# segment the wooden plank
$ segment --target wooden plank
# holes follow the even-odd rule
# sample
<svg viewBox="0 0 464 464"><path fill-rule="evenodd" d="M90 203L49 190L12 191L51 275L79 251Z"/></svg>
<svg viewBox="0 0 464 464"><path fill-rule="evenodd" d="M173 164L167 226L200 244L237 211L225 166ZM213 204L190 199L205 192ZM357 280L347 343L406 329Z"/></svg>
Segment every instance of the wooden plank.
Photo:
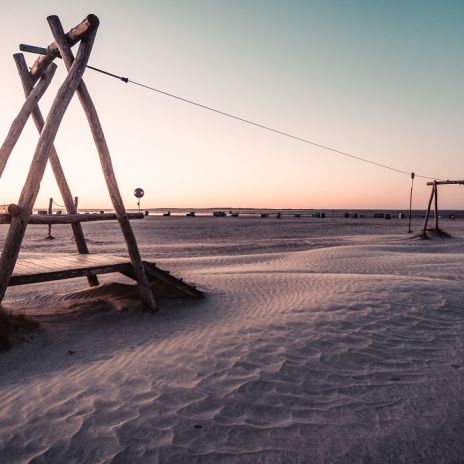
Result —
<svg viewBox="0 0 464 464"><path fill-rule="evenodd" d="M71 29L65 36L66 44L71 47L90 34L96 31L99 25L99 20L97 16L90 14L78 25ZM59 47L55 41L47 47L48 52L47 55L43 55L38 57L31 70L31 76L35 82L51 62L60 55Z"/></svg>
<svg viewBox="0 0 464 464"><path fill-rule="evenodd" d="M10 279L9 286L13 286L51 281L117 272L136 280L136 276L133 266L128 258L112 255L55 254L47 255L29 256L25 258L19 258L14 273ZM195 287L186 283L181 279L174 277L167 271L161 269L153 263L145 261L143 263L148 273L151 290L155 292L157 296L170 298L175 297L203 298L204 294Z"/></svg>
<svg viewBox="0 0 464 464"><path fill-rule="evenodd" d="M427 185L433 186L436 182L437 185L464 185L464 180L447 180L445 181L437 181L427 182Z"/></svg>
<svg viewBox="0 0 464 464"><path fill-rule="evenodd" d="M17 264L12 276L34 275L35 274L78 270L86 268L94 268L107 266L110 267L129 263L128 258L111 255L100 255L62 254L54 254L50 255L41 255L34 257L18 258Z"/></svg>
<svg viewBox="0 0 464 464"><path fill-rule="evenodd" d="M152 310L156 310L156 304L155 299L149 285L135 237L128 218L115 176L110 154L101 124L96 110L90 95L84 82L82 81L77 90L78 96L89 123L99 156L104 176L113 206L118 218L123 235L126 243L137 281L139 285L139 290L142 301ZM68 44L58 17L53 16L48 18L49 24L66 67L68 71L73 67L74 58L73 54Z"/></svg>
<svg viewBox="0 0 464 464"><path fill-rule="evenodd" d="M92 266L81 268L61 270L52 270L48 272L40 272L33 274L23 274L13 275L10 280L9 286L13 286L51 281L61 280L80 277L125 271L128 264L124 263L125 264L120 264L97 266Z"/></svg>
<svg viewBox="0 0 464 464"><path fill-rule="evenodd" d="M9 281L12 275L33 206L37 197L48 159L48 155L65 112L80 82L89 58L95 37L95 31L81 41L76 59L65 80L60 88L52 105L45 125L38 142L27 178L18 203L22 210L19 216L13 217L5 240L2 254L0 258L0 302L3 298Z"/></svg>
<svg viewBox="0 0 464 464"><path fill-rule="evenodd" d="M165 271L154 264L146 261L144 261L145 269L151 282L161 282L168 287L176 289L179 293L192 298L203 298L204 294L194 286L188 284L181 279L173 276L168 272L170 271Z"/></svg>

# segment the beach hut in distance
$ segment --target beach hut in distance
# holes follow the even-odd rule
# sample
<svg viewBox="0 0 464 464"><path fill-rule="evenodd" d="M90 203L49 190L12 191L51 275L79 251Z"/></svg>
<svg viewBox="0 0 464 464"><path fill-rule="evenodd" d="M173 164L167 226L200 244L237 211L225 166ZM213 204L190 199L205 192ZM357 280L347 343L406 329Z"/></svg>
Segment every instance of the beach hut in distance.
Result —
<svg viewBox="0 0 464 464"><path fill-rule="evenodd" d="M94 15L90 15L65 35L58 16L47 17L55 41L46 50L23 45L22 50L31 49L42 54L29 69L22 53L15 54L14 58L25 93L26 99L12 125L0 150L0 177L28 119L31 115L40 134L29 172L17 205L4 205L0 207L0 223L9 224L9 230L4 242L0 262L0 303L9 286L86 276L91 287L99 284L98 275L117 272L129 277L137 282L140 297L146 307L152 310L158 308L155 298L167 296L200 298L203 293L150 262L142 260L132 227L121 196L113 168L109 151L97 113L89 92L82 78L88 62L100 20ZM66 110L75 92L78 95L95 141L108 191L116 215L98 214L78 214L73 198L54 145L54 140ZM28 257L27 263L18 256L28 223L53 224L71 224L78 254L40 254L35 257ZM90 254L81 224L86 221L114 219L118 219L128 252L128 258L104 254ZM32 215L33 207L49 160L66 208L66 214L56 215ZM58 91L45 122L38 103L50 83L57 67L53 60L58 57L62 58L68 74ZM76 57L72 54L71 47L76 44L80 44ZM143 213L138 213L139 218L144 217Z"/></svg>

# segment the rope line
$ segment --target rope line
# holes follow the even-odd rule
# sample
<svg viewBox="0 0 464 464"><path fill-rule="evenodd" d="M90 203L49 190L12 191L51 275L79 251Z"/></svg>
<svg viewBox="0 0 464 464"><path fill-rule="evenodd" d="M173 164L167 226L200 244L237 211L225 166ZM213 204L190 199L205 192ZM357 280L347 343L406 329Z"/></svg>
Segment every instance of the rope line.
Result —
<svg viewBox="0 0 464 464"><path fill-rule="evenodd" d="M268 131L326 150L366 163L379 167L410 176L411 173L391 166L370 160L356 155L321 144L290 133L273 128L235 115L203 104L174 94L169 92L134 81L126 77L118 76L96 68L88 66L91 69L116 78L126 83L130 83L166 96L207 110ZM432 180L436 178L424 175L415 174L416 177Z"/></svg>
<svg viewBox="0 0 464 464"><path fill-rule="evenodd" d="M305 143L360 161L396 172L410 176L411 173L397 168L380 163L346 152L303 138L265 125L255 122L200 103L179 96L150 86L133 81L127 78L119 78L120 80L127 79L128 82L164 95L196 106L216 113L254 126L301 142ZM417 177L428 179L434 179L436 178L416 174Z"/></svg>
<svg viewBox="0 0 464 464"><path fill-rule="evenodd" d="M127 77L122 77L99 68L87 65L88 68L103 74L120 80L125 83L130 83L166 96L195 106L215 113L224 116L286 137L298 141L353 159L402 174L410 176L412 173L381 163L344 151L325 145L310 140L257 122L252 121L225 111L197 102L151 86L131 80ZM20 44L20 50L34 53L47 54L47 49L23 44ZM425 179L434 180L437 178L418 174L414 176Z"/></svg>

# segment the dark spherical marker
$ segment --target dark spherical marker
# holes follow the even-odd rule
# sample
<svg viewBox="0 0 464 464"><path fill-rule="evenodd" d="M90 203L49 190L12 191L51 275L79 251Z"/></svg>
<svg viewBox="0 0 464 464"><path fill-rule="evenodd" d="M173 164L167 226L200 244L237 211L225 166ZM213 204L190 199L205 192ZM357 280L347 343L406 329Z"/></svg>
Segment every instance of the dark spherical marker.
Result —
<svg viewBox="0 0 464 464"><path fill-rule="evenodd" d="M134 195L135 197L140 199L141 198L144 196L144 190L141 188L136 188L134 191Z"/></svg>
<svg viewBox="0 0 464 464"><path fill-rule="evenodd" d="M144 190L141 188L136 188L134 191L134 195L138 200L137 204L138 206L139 213L141 212L140 201L140 200L144 195Z"/></svg>

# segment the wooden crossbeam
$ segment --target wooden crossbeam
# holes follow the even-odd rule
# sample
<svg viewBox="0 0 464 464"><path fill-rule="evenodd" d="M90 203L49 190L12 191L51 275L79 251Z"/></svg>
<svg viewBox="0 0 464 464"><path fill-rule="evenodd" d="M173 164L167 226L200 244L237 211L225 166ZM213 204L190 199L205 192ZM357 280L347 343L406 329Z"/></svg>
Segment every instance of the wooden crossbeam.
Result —
<svg viewBox="0 0 464 464"><path fill-rule="evenodd" d="M427 182L427 185L431 186L436 184L437 185L464 185L464 180L447 180L445 181L437 181Z"/></svg>
<svg viewBox="0 0 464 464"><path fill-rule="evenodd" d="M69 47L71 47L93 32L96 31L99 25L99 20L97 16L90 14L79 24L73 28L66 34L64 39ZM39 78L50 63L56 58L60 56L60 51L56 40L47 47L48 52L46 55L42 55L37 58L31 69L30 75L34 82Z"/></svg>
<svg viewBox="0 0 464 464"><path fill-rule="evenodd" d="M91 222L113 220L117 220L117 215L114 213L108 213L100 214L96 213L94 214L75 214L31 215L28 220L28 224L43 224L47 225L66 224L79 224L83 222ZM0 214L0 224L10 224L13 216L9 214ZM131 220L144 218L144 213L127 213L127 217Z"/></svg>

